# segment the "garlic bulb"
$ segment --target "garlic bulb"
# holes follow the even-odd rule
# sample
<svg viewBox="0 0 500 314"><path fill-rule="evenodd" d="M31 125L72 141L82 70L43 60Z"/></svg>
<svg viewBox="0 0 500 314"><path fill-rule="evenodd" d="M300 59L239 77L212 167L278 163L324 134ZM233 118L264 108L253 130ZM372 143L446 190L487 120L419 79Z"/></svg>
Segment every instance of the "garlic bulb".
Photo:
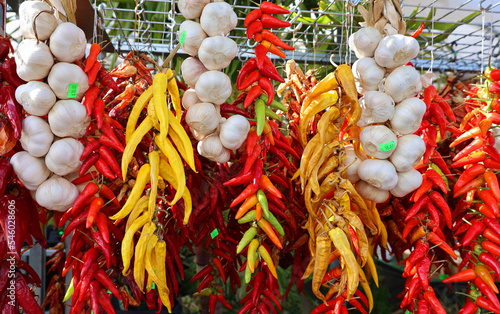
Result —
<svg viewBox="0 0 500 314"><path fill-rule="evenodd" d="M20 141L23 148L30 153L33 157L40 157L44 156L48 152L51 145L54 137L49 125L44 119L34 116L27 116L22 122L22 131Z"/></svg>
<svg viewBox="0 0 500 314"><path fill-rule="evenodd" d="M199 59L194 57L189 57L182 62L181 67L182 76L185 82L192 88L194 88L201 74L206 73L207 69Z"/></svg>
<svg viewBox="0 0 500 314"><path fill-rule="evenodd" d="M31 115L40 116L46 115L55 103L57 99L54 93L51 89L48 84L38 81L31 81L26 84L21 85L16 89L15 94L16 99L23 107L26 112Z"/></svg>
<svg viewBox="0 0 500 314"><path fill-rule="evenodd" d="M358 126L363 127L373 123L383 123L392 118L394 114L394 102L392 98L386 94L378 91L367 91L363 97L359 99L359 104L362 109L362 114L360 119L357 124Z"/></svg>
<svg viewBox="0 0 500 314"><path fill-rule="evenodd" d="M55 94L59 99L69 99L68 94L69 84L77 84L77 95L76 100L81 100L88 89L88 77L80 67L74 64L67 63L63 62L59 62L53 66L49 73L47 82Z"/></svg>
<svg viewBox="0 0 500 314"><path fill-rule="evenodd" d="M422 119L426 111L426 107L425 103L421 100L417 98L408 98L397 105L395 108L394 114L390 121L393 131L400 134L408 134L413 133L419 129Z"/></svg>
<svg viewBox="0 0 500 314"><path fill-rule="evenodd" d="M59 24L50 37L50 49L52 53L58 61L69 62L73 62L82 59L85 55L86 43L87 45L86 37L84 31L74 24L69 22Z"/></svg>
<svg viewBox="0 0 500 314"><path fill-rule="evenodd" d="M228 149L224 148L217 133L213 133L205 138L199 142L197 147L199 154L215 162L224 163L228 161L230 157L230 153Z"/></svg>
<svg viewBox="0 0 500 314"><path fill-rule="evenodd" d="M420 75L414 67L410 66L402 66L397 68L388 75L385 81L384 85L385 93L392 97L396 103L400 102L405 99L415 96L422 88L422 84L420 80Z"/></svg>
<svg viewBox="0 0 500 314"><path fill-rule="evenodd" d="M417 40L410 36L406 36L399 34L384 37L379 43L374 55L375 60L380 66L392 69L406 64L418 55L420 47Z"/></svg>
<svg viewBox="0 0 500 314"><path fill-rule="evenodd" d="M378 45L382 38L382 34L374 27L363 27L349 37L349 45L350 49L354 52L357 58L373 57Z"/></svg>
<svg viewBox="0 0 500 314"><path fill-rule="evenodd" d="M385 73L385 69L381 67L377 64L373 58L363 58L358 60L353 64L352 69L353 74L357 90L360 94L364 94L369 91L375 91L379 89L379 85L384 77Z"/></svg>
<svg viewBox="0 0 500 314"><path fill-rule="evenodd" d="M203 64L208 70L220 70L226 68L230 63L236 56L238 51L238 47L234 40L227 37L221 36L215 36L204 39L202 43L199 48L198 53L200 60Z"/></svg>
<svg viewBox="0 0 500 314"><path fill-rule="evenodd" d="M208 36L219 36L217 35L225 36L232 30L236 27L237 23L237 17L232 7L228 3L224 2L215 2L206 5L203 9L200 19L200 23L202 28Z"/></svg>
<svg viewBox="0 0 500 314"><path fill-rule="evenodd" d="M221 124L219 137L223 146L228 149L233 150L240 148L245 141L247 137L248 133L250 129L250 124L246 118L240 115L234 115L229 117L225 122Z"/></svg>
<svg viewBox="0 0 500 314"><path fill-rule="evenodd" d="M363 129L360 134L360 139L363 149L367 155L377 158L382 159L388 158L394 151L398 144L398 140L395 135L388 127L381 125L376 125L372 126L369 126Z"/></svg>
<svg viewBox="0 0 500 314"><path fill-rule="evenodd" d="M20 78L26 81L39 80L45 78L48 74L54 63L53 57L48 46L42 42L37 43L37 39L24 39L18 46L16 51L14 54L17 73Z"/></svg>
<svg viewBox="0 0 500 314"><path fill-rule="evenodd" d="M232 92L232 87L231 82L229 78L225 73L218 71L207 71L200 76L196 84L195 88L197 95L201 101L206 102L212 103L218 105L222 104L231 96Z"/></svg>
<svg viewBox="0 0 500 314"><path fill-rule="evenodd" d="M346 173L346 177L350 182L354 183L358 181L359 181L359 177L357 173L358 168L362 161L361 158L356 155L353 145L346 145L345 148L346 155L344 159L342 161L342 165L344 166L348 166Z"/></svg>
<svg viewBox="0 0 500 314"><path fill-rule="evenodd" d="M37 203L46 208L55 211L64 212L73 206L74 202L80 193L77 187L66 179L58 176L52 176L52 177L40 185L37 190L35 196Z"/></svg>
<svg viewBox="0 0 500 314"><path fill-rule="evenodd" d="M73 100L58 100L48 114L48 119L52 132L59 137L65 137L67 136L77 138L82 137L85 133L87 128L90 123L90 117L86 113L86 109L84 105L77 101Z"/></svg>
<svg viewBox="0 0 500 314"><path fill-rule="evenodd" d="M358 168L358 175L360 179L368 183L377 188L384 190L389 190L395 187L398 181L396 170L391 162L387 160L372 159L369 159L362 161Z"/></svg>
<svg viewBox="0 0 500 314"><path fill-rule="evenodd" d="M78 170L81 164L80 157L83 151L84 147L80 142L72 138L64 138L55 141L51 146L45 158L45 162L49 170L50 170L56 174L62 176Z"/></svg>
<svg viewBox="0 0 500 314"><path fill-rule="evenodd" d="M183 44L181 41L182 49L183 51L192 56L198 55L198 50L202 42L207 36L201 27L199 23L192 21L185 21L181 23L178 33L179 38L184 38Z"/></svg>
<svg viewBox="0 0 500 314"><path fill-rule="evenodd" d="M39 158L31 156L27 151L20 151L12 156L10 162L13 167L13 169L19 179L28 190L36 190L40 184L41 184L47 179L50 174L50 172L45 163L43 158Z"/></svg>
<svg viewBox="0 0 500 314"><path fill-rule="evenodd" d="M188 89L188 90L184 92L182 99L182 104L183 108L187 110L193 105L197 103L201 103L201 101L198 97L194 89Z"/></svg>
<svg viewBox="0 0 500 314"><path fill-rule="evenodd" d="M417 135L413 134L407 134L409 135L404 135L398 138L398 144L395 150L389 159L393 164L398 172L408 171L418 164L425 151L426 147L425 143L422 138Z"/></svg>
<svg viewBox="0 0 500 314"><path fill-rule="evenodd" d="M202 12L204 7L209 3L210 3L210 0L179 0L177 4L179 10L186 20L187 19L195 19L199 18Z"/></svg>
<svg viewBox="0 0 500 314"><path fill-rule="evenodd" d="M364 181L361 180L356 183L355 188L358 193L365 199L372 201L376 203L382 203L386 201L390 196L390 195L389 191L383 190L375 187Z"/></svg>
<svg viewBox="0 0 500 314"><path fill-rule="evenodd" d="M403 197L415 190L421 185L423 180L422 176L420 172L414 169L409 170L404 172L398 172L398 182L395 188L391 189L390 192L396 197Z"/></svg>
<svg viewBox="0 0 500 314"><path fill-rule="evenodd" d="M57 20L53 13L51 7L44 2L38 1L23 1L19 6L19 22L21 34L24 38L34 39L37 38L41 41L47 40L58 25ZM35 27L36 29L36 35L35 32Z"/></svg>
<svg viewBox="0 0 500 314"><path fill-rule="evenodd" d="M203 135L207 135L215 131L219 124L220 116L217 111L214 105L210 103L198 103L191 106L187 112L186 117L186 122L191 128L195 130L199 133Z"/></svg>

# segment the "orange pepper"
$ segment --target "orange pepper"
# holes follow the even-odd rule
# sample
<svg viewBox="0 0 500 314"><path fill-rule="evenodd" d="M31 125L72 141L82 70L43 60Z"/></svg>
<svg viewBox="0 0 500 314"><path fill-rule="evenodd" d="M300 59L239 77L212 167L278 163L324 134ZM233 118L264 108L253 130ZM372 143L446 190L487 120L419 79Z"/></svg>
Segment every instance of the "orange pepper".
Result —
<svg viewBox="0 0 500 314"><path fill-rule="evenodd" d="M255 193L248 197L247 197L243 204L241 206L236 214L235 219L238 219L244 216L251 208L257 204L258 204L258 200L256 194L257 193Z"/></svg>
<svg viewBox="0 0 500 314"><path fill-rule="evenodd" d="M259 183L262 188L268 191L268 192L281 199L282 198L282 194L279 189L278 189L275 187L267 176L263 174L260 179L260 181Z"/></svg>
<svg viewBox="0 0 500 314"><path fill-rule="evenodd" d="M261 44L271 53L276 55L282 58L286 58L286 56L283 51L280 50L280 49L270 42L266 40L263 40L259 43Z"/></svg>
<svg viewBox="0 0 500 314"><path fill-rule="evenodd" d="M271 225L267 220L263 219L261 219L261 220L257 222L258 226L264 231L269 238L278 248L283 249L283 247L277 235L274 231Z"/></svg>

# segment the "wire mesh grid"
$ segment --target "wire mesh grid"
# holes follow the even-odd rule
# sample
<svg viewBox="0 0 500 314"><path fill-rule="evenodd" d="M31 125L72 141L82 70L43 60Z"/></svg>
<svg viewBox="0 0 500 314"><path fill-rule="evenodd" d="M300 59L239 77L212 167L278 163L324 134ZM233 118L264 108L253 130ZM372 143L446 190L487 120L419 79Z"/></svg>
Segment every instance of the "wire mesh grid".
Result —
<svg viewBox="0 0 500 314"><path fill-rule="evenodd" d="M417 0L403 1L403 12L410 31L425 21L425 28L419 39L422 49L413 63L423 70L445 71L449 70L466 71L480 71L488 62L487 57L492 55L494 65L498 62L500 35L500 0L435 0L431 1ZM348 36L358 30L362 21L354 3L365 4L369 1L340 0L336 1L313 1L316 5L310 9L304 9L306 0L296 0L288 7L292 13L281 17L291 23L291 27L273 31L287 43L295 47L295 51L286 51L287 59L293 58L298 62L324 64L332 61L338 63L353 62L357 59L348 48ZM131 49L146 50L155 54L168 54L178 42L177 32L180 24L184 19L177 9L175 0L141 0L135 2L135 6L130 7L130 2L107 2L96 3L99 15L118 52L125 52ZM251 57L255 42L246 39L243 24L244 17L257 6L247 0L226 0L233 6L238 18L238 27L229 34L237 42L239 49L238 57L242 62Z"/></svg>

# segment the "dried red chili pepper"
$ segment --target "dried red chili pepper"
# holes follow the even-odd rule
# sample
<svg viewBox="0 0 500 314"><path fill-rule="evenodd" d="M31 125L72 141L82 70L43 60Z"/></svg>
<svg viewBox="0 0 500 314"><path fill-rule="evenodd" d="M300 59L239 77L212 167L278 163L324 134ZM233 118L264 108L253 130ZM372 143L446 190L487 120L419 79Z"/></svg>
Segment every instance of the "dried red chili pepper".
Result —
<svg viewBox="0 0 500 314"><path fill-rule="evenodd" d="M248 27L251 23L259 19L262 15L262 11L258 8L249 12L245 19L244 23L244 27Z"/></svg>
<svg viewBox="0 0 500 314"><path fill-rule="evenodd" d="M462 271L461 271L450 276L442 280L442 282L446 284L450 283L461 282L465 282L474 280L477 276L473 269L467 269Z"/></svg>
<svg viewBox="0 0 500 314"><path fill-rule="evenodd" d="M249 107L262 93L262 88L258 85L254 85L249 91L245 99L244 103L244 107L245 109Z"/></svg>
<svg viewBox="0 0 500 314"><path fill-rule="evenodd" d="M478 309L477 305L473 302L471 301L467 301L464 306L460 309L459 314L474 314L476 313Z"/></svg>
<svg viewBox="0 0 500 314"><path fill-rule="evenodd" d="M252 39L255 34L260 33L263 29L263 23L257 19L249 24L247 28L246 33L248 39Z"/></svg>
<svg viewBox="0 0 500 314"><path fill-rule="evenodd" d="M472 223L465 234L462 241L462 245L465 247L467 246L481 234L485 227L484 223L480 220L476 220L472 222Z"/></svg>
<svg viewBox="0 0 500 314"><path fill-rule="evenodd" d="M237 88L239 88L247 76L251 73L258 68L256 58L249 58L251 59L247 60L239 72L239 74L237 78Z"/></svg>
<svg viewBox="0 0 500 314"><path fill-rule="evenodd" d="M262 66L258 66L259 68L260 73L264 76L277 81L281 83L284 83L285 81L279 74L274 65L269 58L266 57Z"/></svg>
<svg viewBox="0 0 500 314"><path fill-rule="evenodd" d="M430 197L427 195L425 195L419 199L416 202L410 209L405 219L405 222L409 221L409 220L419 212L422 207L427 205L430 201Z"/></svg>
<svg viewBox="0 0 500 314"><path fill-rule="evenodd" d="M483 190L478 190L476 193L482 201L484 201L487 206L492 210L496 217L500 214L500 213L497 200L493 194L491 190L481 189Z"/></svg>
<svg viewBox="0 0 500 314"><path fill-rule="evenodd" d="M1 64L0 69L0 71L2 79L15 88L19 87L19 86L27 83L27 82L23 80L18 76L16 68L17 68L14 57L10 57L12 58L8 58Z"/></svg>
<svg viewBox="0 0 500 314"><path fill-rule="evenodd" d="M260 19L262 23L263 27L272 29L275 28L284 28L292 26L289 22L283 21L276 18L268 14L263 14Z"/></svg>
<svg viewBox="0 0 500 314"><path fill-rule="evenodd" d="M21 105L16 101L15 94L15 88L11 85L5 85L0 88L0 112L7 116L8 120L12 127L14 134L14 138L20 138L21 134L22 124L22 118Z"/></svg>

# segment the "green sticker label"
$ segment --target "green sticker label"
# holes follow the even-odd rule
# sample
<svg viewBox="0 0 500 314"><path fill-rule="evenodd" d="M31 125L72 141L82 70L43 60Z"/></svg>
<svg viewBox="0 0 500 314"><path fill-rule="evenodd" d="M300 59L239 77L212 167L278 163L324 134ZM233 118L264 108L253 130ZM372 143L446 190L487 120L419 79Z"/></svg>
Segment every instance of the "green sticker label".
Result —
<svg viewBox="0 0 500 314"><path fill-rule="evenodd" d="M383 144L380 144L380 150L383 152L389 151L393 149L394 149L395 146L395 142L393 141L388 142Z"/></svg>
<svg viewBox="0 0 500 314"><path fill-rule="evenodd" d="M405 314L411 314L413 313L408 310L407 311L406 309Z"/></svg>
<svg viewBox="0 0 500 314"><path fill-rule="evenodd" d="M180 40L179 40L182 47L184 46L184 44L186 37L186 32L187 31L183 30L180 36Z"/></svg>
<svg viewBox="0 0 500 314"><path fill-rule="evenodd" d="M213 240L219 233L217 229L215 229L211 232L211 236Z"/></svg>
<svg viewBox="0 0 500 314"><path fill-rule="evenodd" d="M152 285L152 289L155 289L155 282L153 282Z"/></svg>
<svg viewBox="0 0 500 314"><path fill-rule="evenodd" d="M440 274L439 276L440 280L443 280L449 277L449 275L445 274Z"/></svg>
<svg viewBox="0 0 500 314"><path fill-rule="evenodd" d="M76 98L77 96L78 87L78 83L71 83L73 84L69 84L68 90L68 94L67 97L70 98Z"/></svg>

